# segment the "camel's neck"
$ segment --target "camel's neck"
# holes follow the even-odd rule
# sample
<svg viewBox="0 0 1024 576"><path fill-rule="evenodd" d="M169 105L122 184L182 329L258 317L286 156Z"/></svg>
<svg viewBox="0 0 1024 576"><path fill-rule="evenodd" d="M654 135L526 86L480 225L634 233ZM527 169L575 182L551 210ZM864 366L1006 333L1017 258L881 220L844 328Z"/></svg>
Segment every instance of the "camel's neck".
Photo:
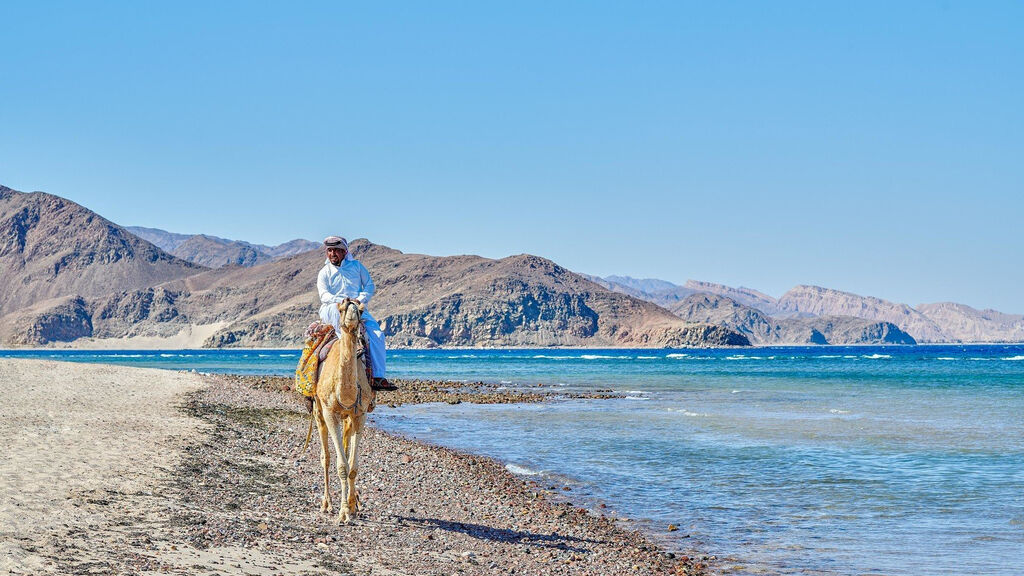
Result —
<svg viewBox="0 0 1024 576"><path fill-rule="evenodd" d="M356 353L356 339L355 335L345 330L341 330L338 336L338 342L334 345L339 348L338 378L335 382L345 382L347 381L358 382L356 376L358 372Z"/></svg>

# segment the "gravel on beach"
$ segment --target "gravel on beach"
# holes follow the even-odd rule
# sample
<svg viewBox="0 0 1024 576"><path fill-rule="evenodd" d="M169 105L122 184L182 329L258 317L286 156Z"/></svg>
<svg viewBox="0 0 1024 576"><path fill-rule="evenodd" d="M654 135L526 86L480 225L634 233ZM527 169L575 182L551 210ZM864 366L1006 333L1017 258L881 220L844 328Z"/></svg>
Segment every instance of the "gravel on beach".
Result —
<svg viewBox="0 0 1024 576"><path fill-rule="evenodd" d="M666 553L646 537L597 512L585 510L532 481L515 476L497 461L384 433L368 426L361 444L357 485L362 505L358 520L339 526L336 515L320 512L323 478L316 431L307 451L300 455L310 421L301 398L284 388L291 379L182 374L203 384L178 397L175 418L188 418L194 431L155 448L168 454L155 465L139 462L131 486L99 475L89 482L90 489L70 492L65 500L51 503L67 518L62 524L22 532L18 547L39 561L13 563L9 574L105 574L404 575L499 574L532 575L707 574L712 557ZM546 391L514 392L483 384L402 381L403 392L378 402L535 402L559 396ZM143 373L132 368L110 367L107 382ZM339 503L339 479L332 465L330 486L336 508ZM116 434L105 441L116 450ZM146 429L120 431L125 436Z"/></svg>

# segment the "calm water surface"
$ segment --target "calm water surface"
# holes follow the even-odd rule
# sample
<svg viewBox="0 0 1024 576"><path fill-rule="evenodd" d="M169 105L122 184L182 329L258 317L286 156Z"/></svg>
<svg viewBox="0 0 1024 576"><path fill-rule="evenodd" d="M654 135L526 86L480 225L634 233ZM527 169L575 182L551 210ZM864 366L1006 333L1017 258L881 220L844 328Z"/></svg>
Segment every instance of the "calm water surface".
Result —
<svg viewBox="0 0 1024 576"><path fill-rule="evenodd" d="M586 502L604 502L617 514L635 519L676 550L698 549L721 557L720 569L734 574L1021 574L1024 563L1024 345L856 347L786 347L737 350L576 350L389 351L389 373L397 377L490 381L517 388L546 384L569 390L613 389L627 395L624 399L601 401L568 400L534 405L420 405L378 410L374 424L387 430L499 458L513 470L551 486L573 485L572 495ZM215 372L290 375L299 356L295 350L47 351L0 351L0 356L24 356ZM668 523L678 524L679 532L665 533Z"/></svg>

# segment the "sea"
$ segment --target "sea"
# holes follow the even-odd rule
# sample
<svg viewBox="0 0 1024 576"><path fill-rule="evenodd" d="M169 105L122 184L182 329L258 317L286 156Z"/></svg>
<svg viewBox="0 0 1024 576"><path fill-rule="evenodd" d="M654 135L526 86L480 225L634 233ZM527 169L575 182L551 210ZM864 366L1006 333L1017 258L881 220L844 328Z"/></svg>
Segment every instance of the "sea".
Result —
<svg viewBox="0 0 1024 576"><path fill-rule="evenodd" d="M723 574L892 575L975 574L1017 576L1024 573L1024 346L1018 344L886 347L779 347L744 349L520 349L388 351L390 377L492 382L510 390L534 389L573 392L613 390L621 399L567 399L537 404L475 405L427 404L377 408L373 425L394 433L499 459L514 473L648 533L669 551L715 555L714 568ZM5 350L0 357L29 357L220 373L291 375L298 358L298 350L87 351L83 350Z"/></svg>

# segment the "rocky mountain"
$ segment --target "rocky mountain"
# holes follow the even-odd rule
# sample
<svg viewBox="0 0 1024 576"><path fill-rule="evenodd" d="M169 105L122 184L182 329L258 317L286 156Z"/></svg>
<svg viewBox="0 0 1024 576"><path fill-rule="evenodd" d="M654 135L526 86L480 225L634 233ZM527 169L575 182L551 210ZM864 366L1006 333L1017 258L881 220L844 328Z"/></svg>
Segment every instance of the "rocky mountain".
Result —
<svg viewBox="0 0 1024 576"><path fill-rule="evenodd" d="M41 192L23 193L0 185L0 317L47 300L68 296L95 297L115 291L136 289L201 272L202 267L170 255L93 212L69 200Z"/></svg>
<svg viewBox="0 0 1024 576"><path fill-rule="evenodd" d="M71 202L49 195L26 195L4 189L0 213L5 283L21 290L4 290L11 307L0 323L0 341L5 345L42 345L68 341L80 345L103 345L105 341L122 347L299 346L307 323L317 318L318 298L313 284L324 257L318 252L308 252L249 267L232 266L208 270L177 258ZM438 257L404 253L363 240L352 243L352 252L372 270L378 294L370 306L394 346L693 346L750 345L746 337L722 327L686 322L653 304L607 290L541 257L522 255L495 260L472 256ZM128 275L143 258L145 274ZM186 237L175 246L178 251L194 239ZM65 270L74 271L74 278L61 279Z"/></svg>
<svg viewBox="0 0 1024 576"><path fill-rule="evenodd" d="M916 310L940 327L947 337L964 342L1024 342L1024 315L1008 314L989 309L978 310L966 305L949 302L917 305Z"/></svg>
<svg viewBox="0 0 1024 576"><path fill-rule="evenodd" d="M921 342L947 342L956 340L944 332L942 328L928 317L907 305L895 303L872 297L867 297L822 287L801 285L794 288L784 294L778 301L780 310L785 313L818 316L850 316L872 320L891 322Z"/></svg>
<svg viewBox="0 0 1024 576"><path fill-rule="evenodd" d="M758 345L802 345L817 344L848 345L871 344L915 344L915 339L892 323L869 320L847 316L821 316L809 318L780 318L768 316L756 308L744 305L726 296L709 293L697 293L688 297L671 309L678 316L691 322L703 322L727 327L747 336L751 343Z"/></svg>
<svg viewBox="0 0 1024 576"><path fill-rule="evenodd" d="M742 305L754 308L767 315L777 315L781 313L777 299L753 289L742 287L737 288L705 281L688 280L684 287L697 293L717 294L728 298Z"/></svg>
<svg viewBox="0 0 1024 576"><path fill-rule="evenodd" d="M320 244L307 240L297 239L275 246L253 244L243 241L231 240L203 234L188 235L168 232L160 229L133 226L125 228L130 232L150 242L177 257L206 267L215 268L232 265L239 266L253 266L301 253L319 249Z"/></svg>

